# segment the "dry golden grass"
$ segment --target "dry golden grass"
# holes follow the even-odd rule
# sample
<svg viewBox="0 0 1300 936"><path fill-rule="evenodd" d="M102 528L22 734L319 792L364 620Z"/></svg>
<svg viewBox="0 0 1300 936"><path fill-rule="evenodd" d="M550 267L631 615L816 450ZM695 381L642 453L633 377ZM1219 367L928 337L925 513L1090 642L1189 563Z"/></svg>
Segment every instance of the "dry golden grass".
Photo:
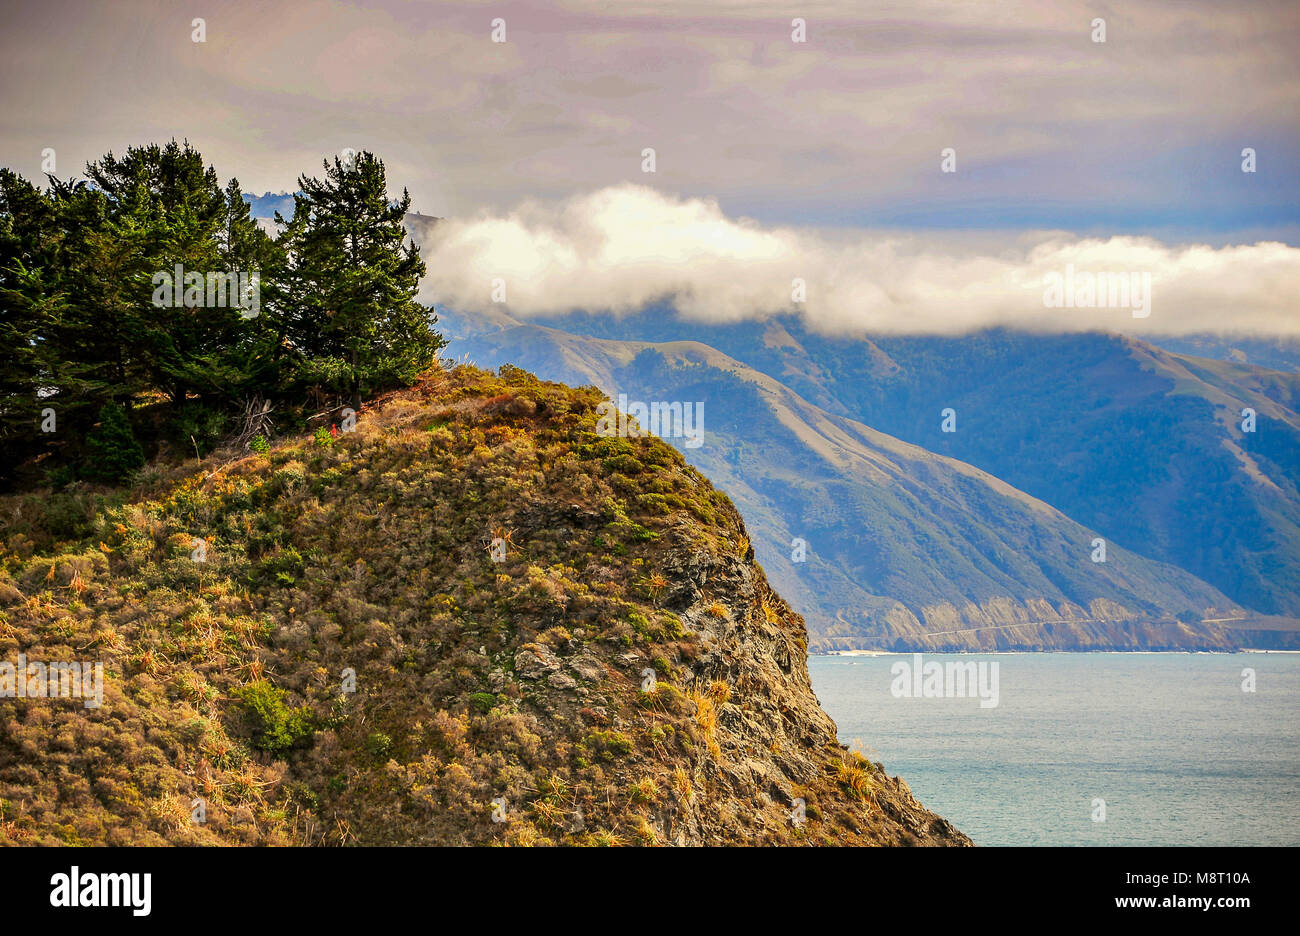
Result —
<svg viewBox="0 0 1300 936"><path fill-rule="evenodd" d="M196 829L196 823L194 823L189 799L179 795L172 795L150 801L148 808L150 815L156 818L166 827L177 835L192 832Z"/></svg>
<svg viewBox="0 0 1300 936"><path fill-rule="evenodd" d="M568 818L566 810L561 806L545 800L538 800L529 805L538 823L545 828L558 829L564 825Z"/></svg>
<svg viewBox="0 0 1300 936"><path fill-rule="evenodd" d="M721 751L716 739L717 715L717 709L713 699L708 694L693 690L689 697L695 706L695 720L705 739L709 752L715 757L721 757Z"/></svg>
<svg viewBox="0 0 1300 936"><path fill-rule="evenodd" d="M695 796L690 775L683 766L678 765L673 768L672 781L672 787L683 802L691 802Z"/></svg>
<svg viewBox="0 0 1300 936"><path fill-rule="evenodd" d="M635 838L638 844L645 846L656 846L660 843L658 835L652 825L643 817L639 817L636 825L634 831Z"/></svg>
<svg viewBox="0 0 1300 936"><path fill-rule="evenodd" d="M830 763L835 781L855 799L864 800L875 790L872 768L869 762L856 752L850 752L848 758L833 758Z"/></svg>

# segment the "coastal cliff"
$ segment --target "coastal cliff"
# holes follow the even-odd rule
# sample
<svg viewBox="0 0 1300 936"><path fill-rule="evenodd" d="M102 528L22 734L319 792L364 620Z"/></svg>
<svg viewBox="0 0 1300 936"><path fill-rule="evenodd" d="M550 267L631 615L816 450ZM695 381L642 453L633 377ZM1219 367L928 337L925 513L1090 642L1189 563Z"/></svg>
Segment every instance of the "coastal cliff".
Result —
<svg viewBox="0 0 1300 936"><path fill-rule="evenodd" d="M767 583L736 508L673 449L654 438L608 438L595 434L598 392L542 382L515 367L494 375L465 366L431 371L418 386L378 399L340 432L277 439L268 451L152 468L130 489L0 499L0 658L103 663L102 705L55 697L0 700L0 841L27 843L678 845L749 844L972 844L963 834L916 802L905 783L842 744L810 688L805 623Z"/></svg>

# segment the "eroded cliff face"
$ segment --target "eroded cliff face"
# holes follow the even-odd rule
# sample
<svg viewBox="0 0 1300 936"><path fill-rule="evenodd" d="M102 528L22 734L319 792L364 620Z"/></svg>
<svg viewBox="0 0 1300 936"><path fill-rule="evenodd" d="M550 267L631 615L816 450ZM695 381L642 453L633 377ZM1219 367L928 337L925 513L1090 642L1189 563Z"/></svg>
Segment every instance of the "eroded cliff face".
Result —
<svg viewBox="0 0 1300 936"><path fill-rule="evenodd" d="M163 471L121 507L98 507L93 537L61 543L30 502L0 501L5 550L0 587L0 658L81 659L88 651L105 664L104 704L96 709L57 699L5 700L0 733L0 838L16 841L374 844L971 844L965 836L916 802L903 782L842 745L809 686L805 622L767 585L736 509L670 447L655 439L604 438L595 434L597 394L544 383L512 367L497 376L461 366L378 402L332 442L287 438L265 455ZM194 538L205 543L205 560L194 561Z"/></svg>
<svg viewBox="0 0 1300 936"><path fill-rule="evenodd" d="M671 808L665 818L667 828L676 830L678 842L710 844L732 842L736 824L758 841L797 841L810 832L827 843L864 841L877 844L970 844L951 824L920 807L900 778L888 778L878 766L838 745L834 722L818 705L808 677L805 624L769 586L754 557L739 516L728 507L723 527L734 534L721 542L737 551L720 553L694 537L688 524L669 530L663 567L677 585L664 604L678 612L686 628L698 636L700 653L681 674L691 685L731 687L716 707L715 749L698 767L699 786L715 794L684 803L679 815ZM794 820L800 799L811 806L823 829L800 828Z"/></svg>

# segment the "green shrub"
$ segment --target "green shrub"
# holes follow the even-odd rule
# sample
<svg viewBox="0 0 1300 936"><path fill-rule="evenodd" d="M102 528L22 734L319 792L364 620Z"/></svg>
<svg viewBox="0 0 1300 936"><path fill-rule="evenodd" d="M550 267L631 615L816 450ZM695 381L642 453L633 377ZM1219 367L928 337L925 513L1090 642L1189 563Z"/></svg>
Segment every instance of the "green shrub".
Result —
<svg viewBox="0 0 1300 936"><path fill-rule="evenodd" d="M644 805L653 804L660 794L659 788L653 778L646 778L629 785L629 797L632 804Z"/></svg>
<svg viewBox="0 0 1300 936"><path fill-rule="evenodd" d="M644 542L656 539L658 534L630 520L623 519L607 524L606 528L617 535L636 542Z"/></svg>
<svg viewBox="0 0 1300 936"><path fill-rule="evenodd" d="M630 738L621 732L611 730L609 731L594 731L586 737L585 743L588 748L607 757L629 755L633 749L633 744Z"/></svg>
<svg viewBox="0 0 1300 936"><path fill-rule="evenodd" d="M393 742L390 736L381 732L375 732L369 736L366 747L367 753L373 758L379 761L386 761L393 749Z"/></svg>
<svg viewBox="0 0 1300 936"><path fill-rule="evenodd" d="M668 714L684 714L690 709L686 697L678 688L667 682L659 682L652 691L640 693L637 697L637 703L642 709Z"/></svg>
<svg viewBox="0 0 1300 936"><path fill-rule="evenodd" d="M602 464L605 471L610 473L615 472L631 475L639 474L645 470L645 465L631 454L620 454L603 460Z"/></svg>
<svg viewBox="0 0 1300 936"><path fill-rule="evenodd" d="M41 539L35 530L41 530L56 540L67 540L78 541L86 538L94 531L95 503L91 498L68 492L56 492L46 495L24 497L24 509L33 522L28 530Z"/></svg>
<svg viewBox="0 0 1300 936"><path fill-rule="evenodd" d="M314 720L308 707L289 708L284 701L285 692L266 681L258 681L237 691L236 696L241 702L252 733L252 746L276 756L281 756L309 740L314 734Z"/></svg>
<svg viewBox="0 0 1300 936"><path fill-rule="evenodd" d="M294 547L285 547L277 550L274 554L261 559L249 580L254 584L271 585L276 584L292 586L303 573L306 567L306 560Z"/></svg>
<svg viewBox="0 0 1300 936"><path fill-rule="evenodd" d="M631 457L637 451L628 439L621 437L597 437L593 443L578 446L575 451L580 459L609 458L624 455Z"/></svg>
<svg viewBox="0 0 1300 936"><path fill-rule="evenodd" d="M665 495L657 493L636 494L636 503L645 511L653 515L661 515L671 513L671 508Z"/></svg>
<svg viewBox="0 0 1300 936"><path fill-rule="evenodd" d="M44 477L45 483L56 490L62 489L76 480L76 471L74 465L57 465L46 470Z"/></svg>

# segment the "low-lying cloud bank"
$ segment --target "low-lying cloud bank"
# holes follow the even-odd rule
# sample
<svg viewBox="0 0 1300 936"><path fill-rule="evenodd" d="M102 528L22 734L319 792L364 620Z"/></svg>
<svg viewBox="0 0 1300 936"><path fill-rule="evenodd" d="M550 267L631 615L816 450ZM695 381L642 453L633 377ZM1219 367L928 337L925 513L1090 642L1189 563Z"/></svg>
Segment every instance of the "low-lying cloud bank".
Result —
<svg viewBox="0 0 1300 936"><path fill-rule="evenodd" d="M796 312L812 327L825 332L957 333L995 326L1057 331L1104 329L1142 334L1177 334L1224 331L1300 335L1300 249L1272 241L1238 246L1170 245L1140 237L1083 238L1055 231L1002 240L815 230L763 226L743 218L728 218L713 200L670 197L646 186L625 185L602 189L558 204L526 203L505 216L442 220L428 235L424 250L430 266L422 298L469 312L501 307L518 317L559 314L574 310L627 314L655 302L668 301L687 319L723 324Z"/></svg>

